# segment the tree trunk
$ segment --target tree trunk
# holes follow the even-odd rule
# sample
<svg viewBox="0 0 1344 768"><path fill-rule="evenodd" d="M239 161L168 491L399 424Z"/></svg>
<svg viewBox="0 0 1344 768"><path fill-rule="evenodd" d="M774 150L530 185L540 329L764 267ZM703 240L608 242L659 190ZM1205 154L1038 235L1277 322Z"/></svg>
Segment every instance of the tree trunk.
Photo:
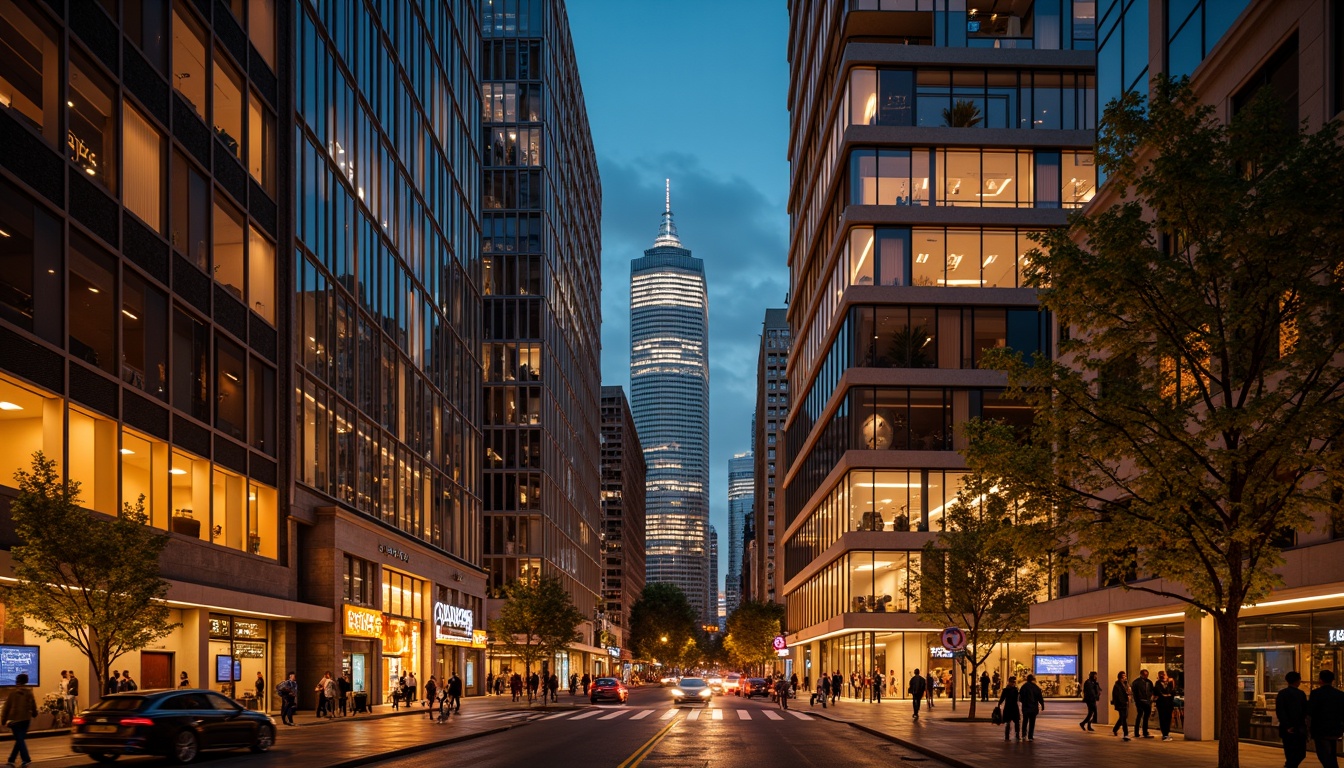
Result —
<svg viewBox="0 0 1344 768"><path fill-rule="evenodd" d="M1238 633L1239 603L1228 608L1222 616L1215 617L1219 653L1218 664L1218 682L1221 689L1218 693L1218 725L1219 733L1218 756L1218 768L1239 768L1239 741L1238 726L1239 720L1237 686Z"/></svg>
<svg viewBox="0 0 1344 768"><path fill-rule="evenodd" d="M977 664L972 660L970 668L970 674L968 678L965 674L965 667L963 664L963 688L967 693L969 704L968 718L972 721L975 719L977 699L978 700Z"/></svg>

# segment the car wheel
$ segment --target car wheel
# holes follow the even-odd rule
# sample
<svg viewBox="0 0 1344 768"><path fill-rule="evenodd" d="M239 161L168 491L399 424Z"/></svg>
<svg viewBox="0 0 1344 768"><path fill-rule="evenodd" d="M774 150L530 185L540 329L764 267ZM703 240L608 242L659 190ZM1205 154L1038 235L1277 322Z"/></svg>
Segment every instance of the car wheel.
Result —
<svg viewBox="0 0 1344 768"><path fill-rule="evenodd" d="M197 735L188 730L183 730L176 735L173 742L172 756L179 763L185 764L193 762L197 757L199 752Z"/></svg>
<svg viewBox="0 0 1344 768"><path fill-rule="evenodd" d="M254 743L250 747L251 751L259 753L268 751L274 744L275 736L273 727L267 724L259 725Z"/></svg>
<svg viewBox="0 0 1344 768"><path fill-rule="evenodd" d="M91 755L93 760L101 764L110 764L114 762L118 759L119 755L110 753L100 753Z"/></svg>

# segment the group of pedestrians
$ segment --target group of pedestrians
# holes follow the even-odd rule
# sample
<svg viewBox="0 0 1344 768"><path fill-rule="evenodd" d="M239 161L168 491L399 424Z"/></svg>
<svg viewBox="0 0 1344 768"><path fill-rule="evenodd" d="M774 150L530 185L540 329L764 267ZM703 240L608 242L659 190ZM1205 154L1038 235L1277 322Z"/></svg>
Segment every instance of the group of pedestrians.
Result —
<svg viewBox="0 0 1344 768"><path fill-rule="evenodd" d="M1035 725L1039 714L1045 707L1043 691L1037 683L1035 674L1028 674L1022 686L1018 688L1016 676L1009 676L1006 686L1001 689L996 710L1004 727L1004 741L1010 741L1010 733L1019 741L1034 741Z"/></svg>
<svg viewBox="0 0 1344 768"><path fill-rule="evenodd" d="M938 681L931 671L921 675L920 669L915 668L907 686L907 694L912 700L914 707L913 719L919 719L921 701L925 703L929 711L934 710L934 695ZM948 684L944 681L945 690Z"/></svg>
<svg viewBox="0 0 1344 768"><path fill-rule="evenodd" d="M1279 732L1285 755L1285 768L1297 768L1306 757L1308 737L1314 742L1316 755L1323 768L1338 768L1337 742L1344 734L1344 693L1335 687L1335 673L1329 669L1318 672L1318 685L1309 696L1301 690L1302 679L1300 673L1292 670L1285 675L1286 687L1278 692L1275 703Z"/></svg>
<svg viewBox="0 0 1344 768"><path fill-rule="evenodd" d="M1151 716L1156 704L1160 734L1163 741L1172 741L1171 730L1176 701L1176 688L1174 679L1164 670L1159 671L1156 681L1151 680L1148 669L1143 669L1131 684L1125 671L1119 671L1111 690L1110 703L1116 712L1116 720L1111 735L1122 735L1124 741L1130 741L1129 712L1132 703L1134 710L1133 738L1154 738L1149 731ZM1083 684L1083 699L1087 709L1087 714L1079 727L1086 731L1094 731L1092 726L1098 719L1097 706L1101 699L1101 687L1095 670Z"/></svg>
<svg viewBox="0 0 1344 768"><path fill-rule="evenodd" d="M451 676L444 681L442 686L435 676L431 675L425 687L426 698L424 703L428 711L428 717L431 722L443 723L447 721L449 715L460 712L463 683L455 671Z"/></svg>

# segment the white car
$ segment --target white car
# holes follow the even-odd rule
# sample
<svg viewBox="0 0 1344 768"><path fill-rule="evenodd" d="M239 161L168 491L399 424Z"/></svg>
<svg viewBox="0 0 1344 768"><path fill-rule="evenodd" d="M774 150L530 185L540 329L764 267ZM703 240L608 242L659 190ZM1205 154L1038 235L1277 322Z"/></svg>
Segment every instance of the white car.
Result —
<svg viewBox="0 0 1344 768"><path fill-rule="evenodd" d="M711 702L713 693L707 682L701 678L688 678L680 678L672 692L674 705L679 706L686 703L700 703L708 707Z"/></svg>

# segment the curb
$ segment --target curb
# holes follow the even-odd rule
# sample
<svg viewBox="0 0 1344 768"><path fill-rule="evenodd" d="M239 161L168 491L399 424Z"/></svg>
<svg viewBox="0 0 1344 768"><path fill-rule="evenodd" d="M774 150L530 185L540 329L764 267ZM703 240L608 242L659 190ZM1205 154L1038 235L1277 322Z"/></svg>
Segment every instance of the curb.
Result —
<svg viewBox="0 0 1344 768"><path fill-rule="evenodd" d="M939 753L931 748L862 724L853 721L832 717L830 715L808 712L814 716L833 722L846 724L868 734L910 749L927 757L938 760L955 768L982 768L980 767Z"/></svg>

